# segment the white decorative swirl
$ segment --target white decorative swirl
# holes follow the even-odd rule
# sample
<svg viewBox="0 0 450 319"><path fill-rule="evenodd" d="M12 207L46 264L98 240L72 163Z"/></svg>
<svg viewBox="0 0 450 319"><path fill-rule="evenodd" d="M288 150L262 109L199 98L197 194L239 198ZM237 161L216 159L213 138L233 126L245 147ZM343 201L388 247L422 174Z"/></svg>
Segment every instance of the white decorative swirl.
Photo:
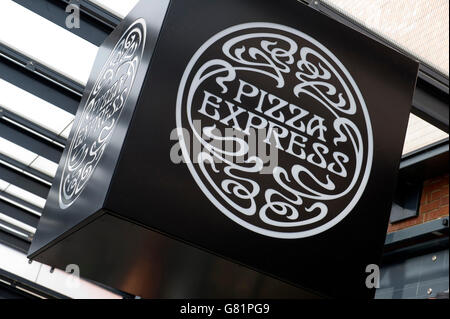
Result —
<svg viewBox="0 0 450 319"><path fill-rule="evenodd" d="M271 77L277 81L277 87L281 88L285 86L284 74L291 73L291 66L294 62L294 55L298 50L297 43L288 37L279 34L271 33L253 33L236 37L226 42L223 47L223 51L226 56L232 60L246 67L238 66L234 70L241 70L255 72ZM244 43L254 39L259 41L260 47L254 47L248 46ZM247 57L244 56L246 53Z"/></svg>
<svg viewBox="0 0 450 319"><path fill-rule="evenodd" d="M228 161L228 166L224 171L231 179L222 180L221 187L217 186L214 180L210 175L204 163L209 163L214 173L219 173L215 166L214 156L218 156L215 152L213 157L211 154L202 151L198 156L199 165L202 172L208 181L219 195L231 206L243 214L248 216L255 215L257 207L254 199L261 189L257 183L251 179L240 177L232 173L232 170L243 172L252 173L259 172L262 168L262 163L260 159L255 157L247 160L246 163L253 163L255 164L251 167L238 166ZM246 199L249 203L248 207L243 207L235 202L229 195L235 196L241 199Z"/></svg>
<svg viewBox="0 0 450 319"><path fill-rule="evenodd" d="M114 47L87 99L83 110L74 127L72 140L67 153L66 160L61 178L59 197L59 205L61 209L65 209L72 205L84 189L103 155L121 115L135 80L137 71L141 61L145 46L146 36L146 24L144 19L137 19L125 32Z"/></svg>
<svg viewBox="0 0 450 319"><path fill-rule="evenodd" d="M333 108L348 115L355 114L357 109L355 100L346 82L332 64L318 52L308 47L303 47L300 51L300 59L297 64L299 70L295 76L301 81L294 89L294 93L298 98L303 93L309 95L329 109L334 114ZM332 76L337 78L345 93L339 91L334 85L330 83ZM320 62L307 61L314 58ZM334 96L334 100L330 99Z"/></svg>

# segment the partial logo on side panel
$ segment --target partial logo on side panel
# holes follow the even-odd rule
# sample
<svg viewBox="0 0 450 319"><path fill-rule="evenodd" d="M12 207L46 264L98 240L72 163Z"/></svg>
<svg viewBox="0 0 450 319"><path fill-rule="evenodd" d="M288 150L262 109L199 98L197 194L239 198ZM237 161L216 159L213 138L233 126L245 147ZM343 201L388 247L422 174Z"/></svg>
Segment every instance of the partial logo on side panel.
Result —
<svg viewBox="0 0 450 319"><path fill-rule="evenodd" d="M81 117L73 129L74 133L68 152L62 175L59 191L59 205L62 210L71 206L83 191L107 148L108 144L124 108L128 107L127 101L135 80L137 71L141 62L145 47L146 35L146 22L142 18L135 21L123 34L116 44L96 81L84 106Z"/></svg>

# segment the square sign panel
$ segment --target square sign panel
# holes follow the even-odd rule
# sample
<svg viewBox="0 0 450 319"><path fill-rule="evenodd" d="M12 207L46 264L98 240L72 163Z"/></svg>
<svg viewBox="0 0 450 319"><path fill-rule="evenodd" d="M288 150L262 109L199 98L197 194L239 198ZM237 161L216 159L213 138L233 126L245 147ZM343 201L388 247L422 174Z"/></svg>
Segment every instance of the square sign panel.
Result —
<svg viewBox="0 0 450 319"><path fill-rule="evenodd" d="M169 1L141 1L101 48L88 85L31 251L31 257L62 267L67 263L79 263L89 277L132 292L138 283L124 286L124 280L142 282L158 279L160 292L168 278L155 264L180 274L194 261L203 266L209 260L227 259L227 264L275 278L316 296L371 298L375 291L366 285L367 270L380 262L418 68L418 63L296 1L206 0L173 0ZM196 267L197 282L206 282L212 278L208 268ZM247 283L251 276L247 273L240 278ZM229 298L239 295L225 289ZM260 296L255 291L247 296Z"/></svg>

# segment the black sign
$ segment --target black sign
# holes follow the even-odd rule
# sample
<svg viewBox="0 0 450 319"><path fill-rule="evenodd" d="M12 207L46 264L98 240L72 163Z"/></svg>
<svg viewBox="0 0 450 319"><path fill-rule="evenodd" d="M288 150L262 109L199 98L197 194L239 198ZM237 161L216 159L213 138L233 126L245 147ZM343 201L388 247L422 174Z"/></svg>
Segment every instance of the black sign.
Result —
<svg viewBox="0 0 450 319"><path fill-rule="evenodd" d="M131 269L138 269L143 283L155 276L154 264L163 265L170 254L172 274L182 273L194 259L201 264L216 264L218 256L297 286L321 296L371 297L375 292L366 286L367 266L379 263L388 221L418 67L417 63L295 1L207 0L173 1L142 1L103 45L86 91L31 251L31 256L60 267L66 262L82 264L90 278L133 292L133 285L123 285L124 277L129 278ZM198 282L210 281L212 268L198 268ZM96 268L111 265L112 255L116 259L109 273ZM205 250L199 258L189 245ZM249 284L251 276L247 273L240 278ZM159 271L160 282L168 275ZM237 295L225 290L229 298Z"/></svg>
<svg viewBox="0 0 450 319"><path fill-rule="evenodd" d="M180 138L184 157L195 180L208 198L221 212L245 228L268 237L291 239L313 236L334 226L352 211L363 193L370 175L373 155L373 139L371 123L365 100L350 73L336 56L318 41L306 34L285 25L270 23L248 23L231 27L210 38L195 54L186 68L179 90L177 104L177 127L181 132L186 128L189 139ZM194 138L201 146L201 152L192 152L189 143ZM272 146L270 154L265 153L265 145Z"/></svg>

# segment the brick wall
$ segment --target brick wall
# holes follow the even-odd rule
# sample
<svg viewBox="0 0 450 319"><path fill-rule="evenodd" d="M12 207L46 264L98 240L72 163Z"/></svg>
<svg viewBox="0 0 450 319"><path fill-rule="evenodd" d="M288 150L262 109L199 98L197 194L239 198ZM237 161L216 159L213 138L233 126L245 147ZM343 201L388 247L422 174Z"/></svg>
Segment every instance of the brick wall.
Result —
<svg viewBox="0 0 450 319"><path fill-rule="evenodd" d="M393 224L389 224L388 233L423 223L449 215L449 175L447 174L439 177L427 180L424 183L422 192L418 216Z"/></svg>

